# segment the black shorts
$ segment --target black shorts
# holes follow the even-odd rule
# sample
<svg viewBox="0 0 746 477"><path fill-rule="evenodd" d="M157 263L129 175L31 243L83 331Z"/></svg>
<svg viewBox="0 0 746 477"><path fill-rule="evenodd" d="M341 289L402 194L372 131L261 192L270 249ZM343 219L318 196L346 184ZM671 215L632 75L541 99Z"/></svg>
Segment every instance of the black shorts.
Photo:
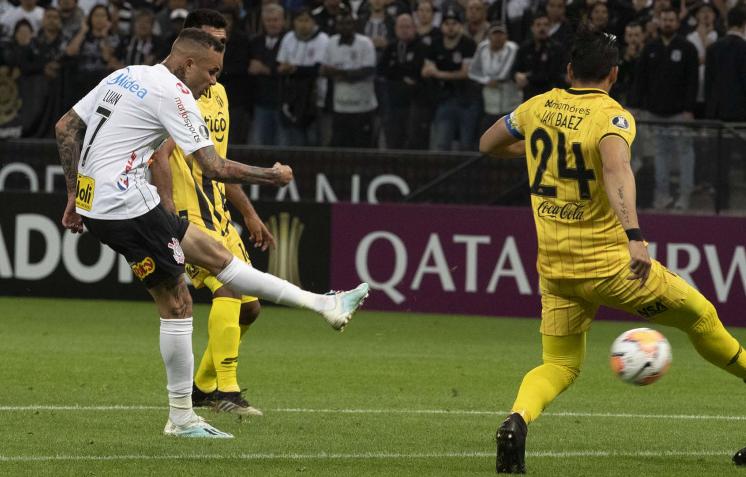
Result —
<svg viewBox="0 0 746 477"><path fill-rule="evenodd" d="M106 220L83 217L83 221L87 229L103 243L124 256L129 263L134 273L144 284L147 288L151 288L169 279L179 276L184 273L185 258L180 243L184 236L189 224L187 220L167 211L160 205L140 217L120 220Z"/></svg>

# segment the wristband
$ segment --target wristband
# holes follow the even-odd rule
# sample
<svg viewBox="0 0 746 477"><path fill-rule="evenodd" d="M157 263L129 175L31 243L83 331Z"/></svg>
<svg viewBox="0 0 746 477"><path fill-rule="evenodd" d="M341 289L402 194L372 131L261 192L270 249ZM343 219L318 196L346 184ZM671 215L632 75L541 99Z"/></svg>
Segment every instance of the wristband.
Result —
<svg viewBox="0 0 746 477"><path fill-rule="evenodd" d="M639 241L644 242L644 239L640 228L633 228L633 229L629 229L625 230L625 232L629 241Z"/></svg>

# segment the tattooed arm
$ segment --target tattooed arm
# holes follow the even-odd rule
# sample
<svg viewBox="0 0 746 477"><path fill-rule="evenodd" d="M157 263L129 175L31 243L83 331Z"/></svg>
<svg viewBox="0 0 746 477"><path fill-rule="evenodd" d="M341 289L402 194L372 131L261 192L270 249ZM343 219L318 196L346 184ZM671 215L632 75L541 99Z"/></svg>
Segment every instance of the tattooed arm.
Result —
<svg viewBox="0 0 746 477"><path fill-rule="evenodd" d="M86 125L74 110L70 109L56 124L55 129L59 154L65 178L68 198L62 221L64 227L75 233L83 232L82 219L75 211L75 201L77 193L77 183L78 163L86 129Z"/></svg>
<svg viewBox="0 0 746 477"><path fill-rule="evenodd" d="M636 197L635 178L630 165L630 150L625 140L615 135L610 135L603 138L599 145L602 158L604 182L608 199L617 217L625 231L636 230L640 236L636 205ZM630 265L631 274L628 278L632 280L640 279L642 286L648 277L651 265L651 261L644 240L629 239Z"/></svg>
<svg viewBox="0 0 746 477"><path fill-rule="evenodd" d="M293 178L292 168L276 162L272 168L260 168L221 158L217 153L214 146L207 146L194 152L193 156L199 163L202 168L204 176L210 179L227 183L243 183L264 185L283 186L289 183Z"/></svg>

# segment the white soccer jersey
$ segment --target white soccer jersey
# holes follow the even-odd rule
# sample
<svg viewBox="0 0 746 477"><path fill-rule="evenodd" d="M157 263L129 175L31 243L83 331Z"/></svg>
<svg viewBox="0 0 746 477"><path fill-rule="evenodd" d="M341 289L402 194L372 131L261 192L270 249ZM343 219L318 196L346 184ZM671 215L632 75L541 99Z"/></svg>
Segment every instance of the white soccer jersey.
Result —
<svg viewBox="0 0 746 477"><path fill-rule="evenodd" d="M306 67L321 64L324 56L329 38L325 33L318 31L310 38L305 41L299 40L294 31L290 31L283 38L281 42L277 57L277 63L288 63L297 66ZM316 81L317 87L317 106L323 106L325 101L327 86L326 78L320 76Z"/></svg>
<svg viewBox="0 0 746 477"><path fill-rule="evenodd" d="M323 64L344 70L353 70L367 67L376 68L376 55L374 46L371 40L364 35L356 34L351 44L342 44L340 35L336 34L330 38L326 48ZM378 105L375 93L373 75L360 81L334 80L333 111L341 113L364 113L376 109Z"/></svg>
<svg viewBox="0 0 746 477"><path fill-rule="evenodd" d="M147 181L146 173L150 157L169 135L187 156L200 149L212 145L207 128L190 90L162 64L151 66L131 66L113 72L72 108L87 125L78 166L78 183L76 209L79 214L92 218L117 220L138 217L153 209L160 201L156 188Z"/></svg>

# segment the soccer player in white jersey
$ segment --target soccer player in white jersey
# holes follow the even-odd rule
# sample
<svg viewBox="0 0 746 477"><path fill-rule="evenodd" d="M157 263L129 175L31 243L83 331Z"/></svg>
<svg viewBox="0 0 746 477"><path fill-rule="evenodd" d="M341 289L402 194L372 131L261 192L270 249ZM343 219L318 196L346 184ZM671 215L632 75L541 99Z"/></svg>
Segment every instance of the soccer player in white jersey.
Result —
<svg viewBox="0 0 746 477"><path fill-rule="evenodd" d="M195 100L210 86L215 84L223 62L223 44L208 33L188 27L182 31L174 43L170 54L162 64L151 66L131 66L114 72L103 80L58 121L56 129L58 147L67 185L68 199L62 221L64 226L74 232L83 232L83 224L94 235L128 260L134 273L144 284L153 298L160 314L160 350L166 368L170 415L163 433L174 436L216 438L231 438L230 434L215 429L194 413L191 400L194 361L191 345L192 323L191 299L183 278L185 261L207 269L223 283L238 292L271 300L277 303L314 310L319 313L337 330L344 327L367 295L368 285L364 283L351 291L328 295L310 293L274 276L258 271L235 257L224 247L197 228L162 207L156 188L146 181L147 162L166 137L170 136L183 151L199 163L206 177L224 182L238 182L282 186L293 180L291 167L277 163L271 168L256 168L222 158L216 153Z"/></svg>

